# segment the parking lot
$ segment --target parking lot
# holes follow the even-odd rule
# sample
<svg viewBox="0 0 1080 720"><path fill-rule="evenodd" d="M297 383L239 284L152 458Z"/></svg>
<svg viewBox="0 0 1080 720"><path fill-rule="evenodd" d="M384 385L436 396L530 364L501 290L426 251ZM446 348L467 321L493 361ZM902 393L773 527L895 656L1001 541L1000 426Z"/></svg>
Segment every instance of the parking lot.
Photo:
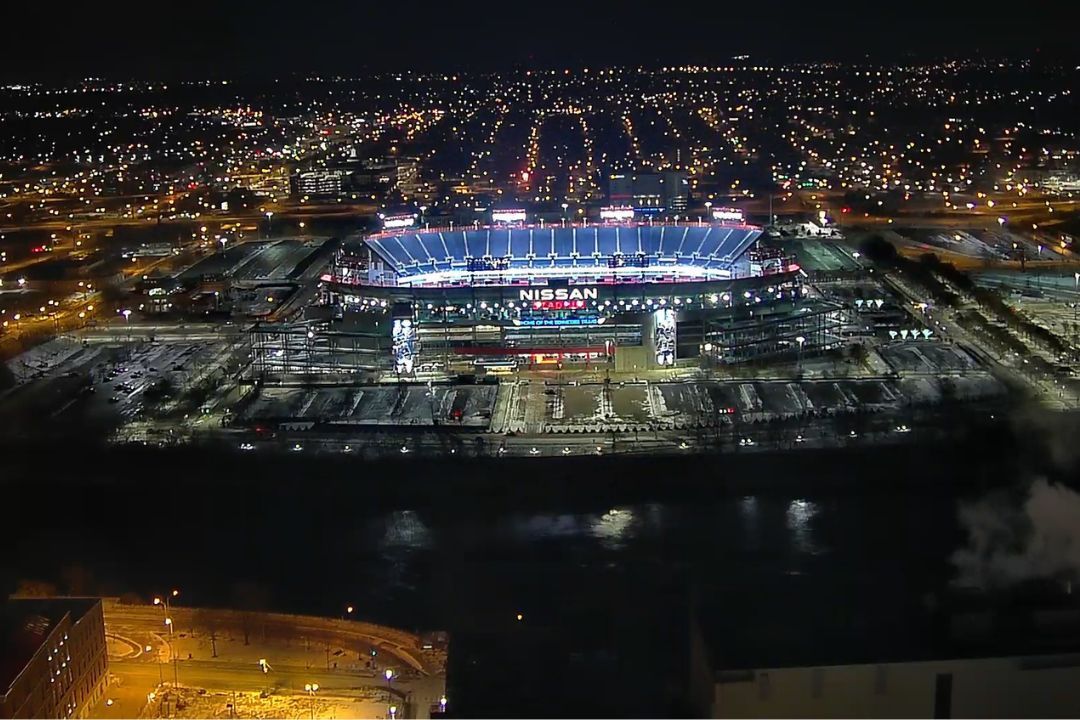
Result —
<svg viewBox="0 0 1080 720"><path fill-rule="evenodd" d="M813 415L834 415L858 411L873 412L896 410L909 406L939 402L946 394L967 399L985 398L1003 393L1003 387L987 373L958 374L954 377L923 375L898 379L862 379L653 382L560 385L522 382L503 386L502 392L513 397L492 430L496 432L631 431L644 428L710 426L734 422L756 422ZM945 368L950 362L962 369L965 355L954 356L942 345L942 353L929 352L925 357Z"/></svg>
<svg viewBox="0 0 1080 720"><path fill-rule="evenodd" d="M103 432L139 418L147 407L146 392L156 386L169 388L169 395L174 398L182 395L202 379L219 371L221 366L233 353L233 345L227 341L191 343L143 342L86 342L70 337L60 337L43 344L9 362L15 385L5 391L0 406L0 416L46 419L58 425L85 424Z"/></svg>
<svg viewBox="0 0 1080 720"><path fill-rule="evenodd" d="M934 342L900 342L884 345L876 350L891 368L898 372L955 373L969 372L978 369L978 362L958 345Z"/></svg>
<svg viewBox="0 0 1080 720"><path fill-rule="evenodd" d="M389 385L371 385L359 387L328 387L322 388L268 387L261 390L258 396L242 413L240 422L247 424L302 422L342 425L385 425L389 426L458 425L483 429L489 424L498 388L494 386L472 385L443 386Z"/></svg>

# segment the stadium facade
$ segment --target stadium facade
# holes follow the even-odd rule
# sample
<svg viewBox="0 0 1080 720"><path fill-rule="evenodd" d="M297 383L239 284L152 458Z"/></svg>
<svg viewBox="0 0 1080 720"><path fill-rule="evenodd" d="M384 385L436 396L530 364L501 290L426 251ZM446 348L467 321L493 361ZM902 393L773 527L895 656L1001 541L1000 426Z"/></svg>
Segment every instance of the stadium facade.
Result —
<svg viewBox="0 0 1080 720"><path fill-rule="evenodd" d="M423 372L503 371L524 366L587 367L633 370L744 361L806 352L838 343L839 309L809 298L798 266L780 250L757 247L761 229L737 222L678 224L637 223L423 229L398 229L344 242L323 280L323 308L301 325L257 327L253 333L254 368L265 375L389 368L405 376Z"/></svg>

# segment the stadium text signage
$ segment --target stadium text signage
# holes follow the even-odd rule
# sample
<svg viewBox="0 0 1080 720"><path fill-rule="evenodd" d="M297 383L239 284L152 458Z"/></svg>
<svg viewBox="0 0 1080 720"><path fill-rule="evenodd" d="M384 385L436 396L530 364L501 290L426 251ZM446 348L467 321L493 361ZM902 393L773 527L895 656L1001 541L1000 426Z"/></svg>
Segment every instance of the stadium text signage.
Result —
<svg viewBox="0 0 1080 720"><path fill-rule="evenodd" d="M400 215L383 216L382 221L383 229L401 229L411 227L415 224L415 216L410 214Z"/></svg>
<svg viewBox="0 0 1080 720"><path fill-rule="evenodd" d="M582 317L540 317L522 318L517 321L517 325L529 327L554 327L577 326L596 326L600 325L600 318L591 316L586 316Z"/></svg>
<svg viewBox="0 0 1080 720"><path fill-rule="evenodd" d="M632 220L634 216L634 210L632 207L618 206L604 207L600 209L600 219L607 221L625 221Z"/></svg>
<svg viewBox="0 0 1080 720"><path fill-rule="evenodd" d="M505 223L526 222L526 211L523 209L512 209L510 210L497 210L492 212L492 221L496 223Z"/></svg>
<svg viewBox="0 0 1080 720"><path fill-rule="evenodd" d="M744 222L744 215L742 211L734 208L717 208L712 211L712 219L719 221L725 221Z"/></svg>
<svg viewBox="0 0 1080 720"><path fill-rule="evenodd" d="M594 300L598 298L598 288L586 287L584 288L541 288L523 289L519 291L519 299L524 302L539 302L576 300L580 301L589 300Z"/></svg>

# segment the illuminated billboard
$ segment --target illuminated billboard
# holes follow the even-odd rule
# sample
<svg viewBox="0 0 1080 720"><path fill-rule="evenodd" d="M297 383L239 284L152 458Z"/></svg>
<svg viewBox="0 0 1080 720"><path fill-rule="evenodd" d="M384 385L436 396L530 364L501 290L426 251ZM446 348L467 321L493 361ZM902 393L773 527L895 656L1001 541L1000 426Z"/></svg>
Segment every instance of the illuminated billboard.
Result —
<svg viewBox="0 0 1080 720"><path fill-rule="evenodd" d="M716 208L712 210L712 219L716 221L727 222L731 222L744 223L744 214L741 210L733 208Z"/></svg>
<svg viewBox="0 0 1080 720"><path fill-rule="evenodd" d="M634 214L634 208L627 206L609 206L600 209L600 219L607 222L620 222L633 220Z"/></svg>
<svg viewBox="0 0 1080 720"><path fill-rule="evenodd" d="M514 223L524 223L526 220L526 211L523 209L503 209L492 211L492 221L496 223L503 223L507 224Z"/></svg>
<svg viewBox="0 0 1080 720"><path fill-rule="evenodd" d="M413 227L416 222L416 214L396 214L394 215L380 215L382 222L383 228L388 230L393 229L401 229Z"/></svg>
<svg viewBox="0 0 1080 720"><path fill-rule="evenodd" d="M406 374L412 373L417 352L417 336L416 329L411 320L407 319L394 319L392 326L392 349L394 358L395 372Z"/></svg>
<svg viewBox="0 0 1080 720"><path fill-rule="evenodd" d="M669 366L674 365L676 345L676 315L670 308L660 308L653 313L655 329L654 342L656 364L662 366Z"/></svg>

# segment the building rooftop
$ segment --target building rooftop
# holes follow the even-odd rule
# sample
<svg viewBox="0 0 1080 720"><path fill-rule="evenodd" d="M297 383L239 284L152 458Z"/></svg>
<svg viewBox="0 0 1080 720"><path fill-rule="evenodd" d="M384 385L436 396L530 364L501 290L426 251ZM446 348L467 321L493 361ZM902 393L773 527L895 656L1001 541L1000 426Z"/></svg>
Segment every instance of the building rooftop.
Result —
<svg viewBox="0 0 1080 720"><path fill-rule="evenodd" d="M989 591L955 588L941 596L926 597L920 607L899 607L883 608L853 616L833 606L824 611L821 606L808 602L804 612L791 615L772 614L768 624L746 623L744 618L708 616L700 617L714 670L719 672L771 668L912 662L940 660L1080 654L1080 600L1058 582L1051 581L1027 581L1008 589Z"/></svg>
<svg viewBox="0 0 1080 720"><path fill-rule="evenodd" d="M12 685L48 636L52 629L61 622L65 615L71 614L73 625L101 600L97 598L27 598L23 599L10 599L0 604L0 690L4 695L9 692Z"/></svg>

